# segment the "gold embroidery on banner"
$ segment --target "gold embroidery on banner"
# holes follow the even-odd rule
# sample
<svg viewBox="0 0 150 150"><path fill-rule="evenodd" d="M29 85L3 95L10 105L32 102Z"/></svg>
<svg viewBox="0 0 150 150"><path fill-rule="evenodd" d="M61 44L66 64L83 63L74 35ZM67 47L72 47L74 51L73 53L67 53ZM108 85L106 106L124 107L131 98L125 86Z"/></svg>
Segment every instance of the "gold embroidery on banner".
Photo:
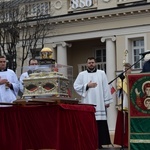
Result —
<svg viewBox="0 0 150 150"><path fill-rule="evenodd" d="M134 139L130 139L130 143L150 143L150 140L146 140L138 139L139 140L135 139L137 140Z"/></svg>

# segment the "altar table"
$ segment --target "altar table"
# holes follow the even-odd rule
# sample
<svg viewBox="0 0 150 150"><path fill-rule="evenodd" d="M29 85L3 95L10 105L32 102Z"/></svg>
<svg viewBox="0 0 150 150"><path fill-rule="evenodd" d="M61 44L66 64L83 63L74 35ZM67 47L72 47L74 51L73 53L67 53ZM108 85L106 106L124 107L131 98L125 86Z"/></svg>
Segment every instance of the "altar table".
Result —
<svg viewBox="0 0 150 150"><path fill-rule="evenodd" d="M69 150L96 150L97 146L97 129L95 117L95 110L94 106L90 105L66 104L54 104L56 105L30 106L20 106L4 107L0 107L0 150L24 150L31 149L35 150L44 149Z"/></svg>

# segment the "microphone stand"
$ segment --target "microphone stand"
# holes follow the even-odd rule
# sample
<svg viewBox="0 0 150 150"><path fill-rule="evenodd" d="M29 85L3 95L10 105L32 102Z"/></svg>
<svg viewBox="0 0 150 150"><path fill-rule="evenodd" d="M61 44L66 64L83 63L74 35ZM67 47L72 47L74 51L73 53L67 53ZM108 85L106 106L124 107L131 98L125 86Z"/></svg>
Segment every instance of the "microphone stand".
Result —
<svg viewBox="0 0 150 150"><path fill-rule="evenodd" d="M122 137L121 141L122 139L122 144L120 150L124 150L124 131L125 127L124 122L123 107L123 83L124 77L125 79L124 73L135 65L144 58L146 54L140 54L143 56L141 58L129 67L125 70L123 71L116 77L111 81L107 84L110 84L118 78L120 78L122 83L122 87L121 98L121 106L122 120Z"/></svg>
<svg viewBox="0 0 150 150"><path fill-rule="evenodd" d="M145 55L141 55L143 56L136 62L130 66L130 67L123 71L116 77L107 84L110 84L114 81L119 77L123 75L124 73L135 65L141 60L145 57Z"/></svg>

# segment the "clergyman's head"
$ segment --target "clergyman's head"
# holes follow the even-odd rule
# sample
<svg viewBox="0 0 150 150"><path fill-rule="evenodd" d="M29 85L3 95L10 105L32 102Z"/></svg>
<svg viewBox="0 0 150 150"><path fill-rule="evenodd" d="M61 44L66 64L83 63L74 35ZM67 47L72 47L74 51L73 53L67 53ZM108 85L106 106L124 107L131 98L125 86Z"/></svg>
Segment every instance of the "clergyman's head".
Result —
<svg viewBox="0 0 150 150"><path fill-rule="evenodd" d="M34 65L38 65L38 63L37 59L33 58L32 57L29 61L29 66Z"/></svg>
<svg viewBox="0 0 150 150"><path fill-rule="evenodd" d="M6 60L5 56L1 56L0 54L0 70L2 70L6 69L6 63L7 65Z"/></svg>
<svg viewBox="0 0 150 150"><path fill-rule="evenodd" d="M93 70L96 66L96 61L94 57L91 57L87 58L87 67L88 69Z"/></svg>

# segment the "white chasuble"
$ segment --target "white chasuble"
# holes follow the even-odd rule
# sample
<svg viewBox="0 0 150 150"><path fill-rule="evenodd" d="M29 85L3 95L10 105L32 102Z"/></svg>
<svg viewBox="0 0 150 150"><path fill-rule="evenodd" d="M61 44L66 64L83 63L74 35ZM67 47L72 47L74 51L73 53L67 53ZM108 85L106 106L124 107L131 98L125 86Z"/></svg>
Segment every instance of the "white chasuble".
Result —
<svg viewBox="0 0 150 150"><path fill-rule="evenodd" d="M17 77L13 70L7 69L7 71L0 72L0 79L6 79L12 84L13 88L13 90L5 86L5 84L0 85L0 102L5 102L12 103L15 99L16 101L17 93L18 95L19 85L18 79Z"/></svg>

